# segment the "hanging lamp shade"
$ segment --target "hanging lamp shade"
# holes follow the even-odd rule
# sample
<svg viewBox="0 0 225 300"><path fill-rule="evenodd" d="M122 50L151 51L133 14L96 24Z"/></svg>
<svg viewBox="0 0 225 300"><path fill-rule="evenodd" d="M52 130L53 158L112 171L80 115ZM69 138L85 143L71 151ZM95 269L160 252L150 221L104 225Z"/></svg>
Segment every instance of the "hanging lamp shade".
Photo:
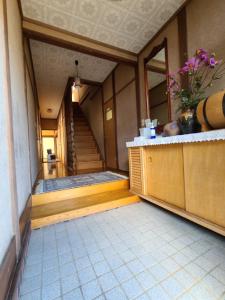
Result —
<svg viewBox="0 0 225 300"><path fill-rule="evenodd" d="M80 99L79 94L79 90L81 86L81 83L80 78L78 72L78 60L75 60L76 75L75 76L71 89L72 98L72 102L79 102Z"/></svg>
<svg viewBox="0 0 225 300"><path fill-rule="evenodd" d="M79 94L79 88L78 88L73 85L72 84L71 90L72 98L72 102L79 102L80 99Z"/></svg>

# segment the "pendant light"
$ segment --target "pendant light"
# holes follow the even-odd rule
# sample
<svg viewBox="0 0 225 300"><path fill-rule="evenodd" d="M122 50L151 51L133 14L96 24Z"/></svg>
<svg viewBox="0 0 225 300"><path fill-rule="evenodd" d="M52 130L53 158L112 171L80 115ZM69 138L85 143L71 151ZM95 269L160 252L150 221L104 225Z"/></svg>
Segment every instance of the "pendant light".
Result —
<svg viewBox="0 0 225 300"><path fill-rule="evenodd" d="M76 73L71 89L72 98L72 102L79 102L80 98L79 95L79 90L81 86L81 83L78 71L78 60L75 60L75 69Z"/></svg>

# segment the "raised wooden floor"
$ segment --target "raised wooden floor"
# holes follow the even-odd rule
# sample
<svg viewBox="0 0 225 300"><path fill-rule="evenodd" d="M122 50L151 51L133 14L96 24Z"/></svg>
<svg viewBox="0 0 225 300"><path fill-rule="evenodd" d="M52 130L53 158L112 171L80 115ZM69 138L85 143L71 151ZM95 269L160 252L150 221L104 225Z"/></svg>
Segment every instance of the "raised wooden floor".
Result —
<svg viewBox="0 0 225 300"><path fill-rule="evenodd" d="M80 217L99 212L115 208L134 203L139 201L140 198L126 190L119 190L115 191L101 193L93 195L60 201L39 206L33 207L32 214L32 228L37 228L62 221L69 220L75 218Z"/></svg>
<svg viewBox="0 0 225 300"><path fill-rule="evenodd" d="M69 220L75 218L119 207L140 201L139 197L130 192L128 179L123 179L121 180L104 183L81 187L44 193L32 196L32 216L31 225L33 229L63 221Z"/></svg>

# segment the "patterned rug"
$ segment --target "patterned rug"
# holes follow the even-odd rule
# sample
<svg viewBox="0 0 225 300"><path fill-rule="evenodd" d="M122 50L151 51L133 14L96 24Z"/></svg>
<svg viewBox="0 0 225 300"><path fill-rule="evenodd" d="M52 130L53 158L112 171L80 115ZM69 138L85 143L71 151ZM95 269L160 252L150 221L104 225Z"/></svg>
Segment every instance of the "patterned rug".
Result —
<svg viewBox="0 0 225 300"><path fill-rule="evenodd" d="M59 190L75 188L84 186L97 184L105 182L115 181L125 179L128 177L108 171L105 172L93 173L88 174L65 177L64 177L53 179L41 180L39 181L35 190L34 194L38 194L43 193Z"/></svg>

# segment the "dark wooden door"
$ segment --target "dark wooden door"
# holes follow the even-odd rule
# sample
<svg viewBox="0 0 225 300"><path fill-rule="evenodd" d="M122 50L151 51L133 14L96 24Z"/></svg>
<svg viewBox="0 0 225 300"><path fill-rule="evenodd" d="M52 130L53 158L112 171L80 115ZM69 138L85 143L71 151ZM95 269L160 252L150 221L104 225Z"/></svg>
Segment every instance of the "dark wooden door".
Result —
<svg viewBox="0 0 225 300"><path fill-rule="evenodd" d="M106 167L114 169L117 169L117 153L116 136L115 115L115 111L113 102L113 98L104 104L104 119L105 145L106 163Z"/></svg>

